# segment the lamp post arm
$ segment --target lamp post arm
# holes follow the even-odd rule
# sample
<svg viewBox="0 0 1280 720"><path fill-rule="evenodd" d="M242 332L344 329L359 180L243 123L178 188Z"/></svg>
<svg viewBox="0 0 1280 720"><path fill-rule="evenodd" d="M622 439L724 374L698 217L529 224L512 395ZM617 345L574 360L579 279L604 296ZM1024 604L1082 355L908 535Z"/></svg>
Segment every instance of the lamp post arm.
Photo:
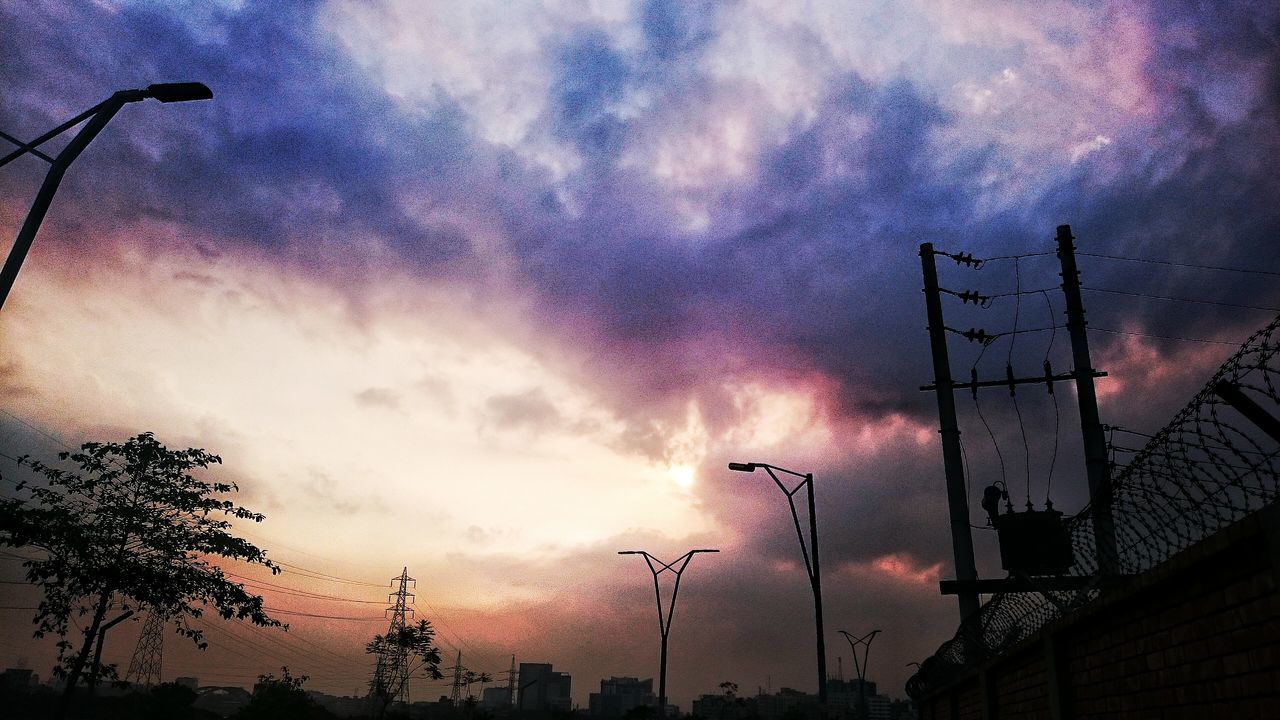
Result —
<svg viewBox="0 0 1280 720"><path fill-rule="evenodd" d="M763 463L757 463L758 467L763 467L767 470L774 470L804 479L811 477L811 474L798 472L784 468ZM770 475L774 475L771 471ZM775 475L775 480L777 479Z"/></svg>
<svg viewBox="0 0 1280 720"><path fill-rule="evenodd" d="M40 225L68 167L99 133L125 103L133 101L126 91L114 95L94 108L94 112L88 123L56 157L42 184L4 265L0 272L0 308L2 308L33 242Z"/></svg>
<svg viewBox="0 0 1280 720"><path fill-rule="evenodd" d="M0 159L0 166L4 165L26 153L30 152L34 153L37 147L52 138L62 133L103 110L109 105L117 101L116 95L112 96L29 142L25 143L19 142L17 149Z"/></svg>

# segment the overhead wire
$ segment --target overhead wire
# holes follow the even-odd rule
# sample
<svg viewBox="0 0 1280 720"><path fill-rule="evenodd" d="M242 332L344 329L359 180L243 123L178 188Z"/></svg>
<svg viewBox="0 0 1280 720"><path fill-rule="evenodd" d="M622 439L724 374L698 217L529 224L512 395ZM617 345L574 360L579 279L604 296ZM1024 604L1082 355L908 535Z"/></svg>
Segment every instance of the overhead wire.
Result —
<svg viewBox="0 0 1280 720"><path fill-rule="evenodd" d="M1038 257L1052 255L1056 254L1056 251L1041 251L1035 252L997 256L983 258L982 261L985 262L999 260L1007 260L1011 259L1015 261L1026 258Z"/></svg>
<svg viewBox="0 0 1280 720"><path fill-rule="evenodd" d="M1280 277L1280 272L1256 269L1227 267L1174 261L1132 257L1099 253L1077 252L1078 256L1124 261L1164 265L1197 269L1252 274L1274 277Z"/></svg>
<svg viewBox="0 0 1280 720"><path fill-rule="evenodd" d="M1051 506L1050 492L1060 445L1061 425L1061 413L1056 394L1049 392L1053 404L1055 424L1054 435L1054 443L1046 482L1045 497L1046 508ZM1044 362L1047 368L1056 338L1056 330L1051 334L1044 358ZM1051 318L1055 316L1052 302L1047 290L1041 291L1047 306L1048 312Z"/></svg>
<svg viewBox="0 0 1280 720"><path fill-rule="evenodd" d="M1086 328L1093 330L1110 334L1123 335L1169 340L1214 344L1235 347L1239 346L1239 343L1235 342L1215 340L1182 336L1165 335L1135 331L1128 331L1111 329L1089 324Z"/></svg>
<svg viewBox="0 0 1280 720"><path fill-rule="evenodd" d="M1138 292L1087 286L1082 285L1081 289L1090 291L1136 297L1188 303L1218 306L1240 309L1246 309L1271 312L1280 312L1280 308L1265 306L1186 298L1151 294Z"/></svg>
<svg viewBox="0 0 1280 720"><path fill-rule="evenodd" d="M978 394L975 390L972 394L974 406L979 419L988 433L997 456L1000 469L1001 482L1007 484L1006 468L1002 453L995 435L990 425L986 420L981 408L978 398ZM971 368L971 374L975 372L983 357L989 345L984 344L973 364Z"/></svg>
<svg viewBox="0 0 1280 720"><path fill-rule="evenodd" d="M1012 403L1019 426L1024 447L1025 484L1027 507L1031 509L1030 488L1030 452L1027 434L1016 393L1011 387L1010 395ZM1012 356L1017 339L1017 333L1020 316L1021 294L1020 259L1014 258L1015 290L1020 292L1015 297L1015 306L1013 326L1014 332L1010 340L1007 356L1007 367L1012 376ZM1053 319L1051 318L1049 327L1053 328ZM1056 328L1052 331L1056 333Z"/></svg>

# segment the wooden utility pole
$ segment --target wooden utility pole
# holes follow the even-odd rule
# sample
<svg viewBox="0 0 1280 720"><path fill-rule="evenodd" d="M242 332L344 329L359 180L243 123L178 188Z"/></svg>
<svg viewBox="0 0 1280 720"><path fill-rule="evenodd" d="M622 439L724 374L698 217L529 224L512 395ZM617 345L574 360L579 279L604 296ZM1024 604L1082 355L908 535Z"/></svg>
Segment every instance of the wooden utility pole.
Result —
<svg viewBox="0 0 1280 720"><path fill-rule="evenodd" d="M1073 375L1076 385L1085 456L1096 552L1098 557L1098 574L1103 577L1115 575L1119 569L1111 502L1111 482L1104 431L1100 422L1094 382L1095 372L1092 367L1080 288L1079 272L1076 264L1074 240L1069 225L1059 225L1057 229L1058 256L1061 264L1062 289L1065 297L1067 325L1073 356Z"/></svg>
<svg viewBox="0 0 1280 720"><path fill-rule="evenodd" d="M927 314L940 426L956 578L961 581L976 581L977 577L965 483L963 459L954 398L954 383L951 374L934 252L932 243L922 243L919 253L922 265ZM959 608L962 620L977 612L979 605L978 593L971 591L958 593Z"/></svg>

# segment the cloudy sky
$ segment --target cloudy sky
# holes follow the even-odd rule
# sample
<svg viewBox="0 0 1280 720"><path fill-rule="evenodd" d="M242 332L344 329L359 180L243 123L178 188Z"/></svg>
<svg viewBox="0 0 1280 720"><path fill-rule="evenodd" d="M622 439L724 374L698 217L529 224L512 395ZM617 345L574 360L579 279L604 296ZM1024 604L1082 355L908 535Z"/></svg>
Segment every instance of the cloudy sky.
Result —
<svg viewBox="0 0 1280 720"><path fill-rule="evenodd" d="M1279 271L1280 9L1251 2L807 2L666 0L198 2L0 0L0 131L30 139L122 88L198 79L215 91L210 103L128 105L71 168L0 319L0 450L48 457L64 447L152 430L168 445L210 448L266 521L243 531L291 568L258 588L292 625L288 635L215 627L205 654L168 640L165 673L236 685L285 663L326 692L351 693L371 672L360 644L380 630L386 581L406 566L417 581L417 606L473 669L506 670L511 656L572 671L577 702L609 675L654 676L658 649L650 575L627 548L672 558L696 546L722 549L690 565L672 632L670 694L680 705L720 683L814 689L811 598L784 497L766 478L726 472L728 460L756 460L816 473L830 665L852 667L839 631L879 629L869 674L897 696L910 669L954 632L957 604L936 589L952 573L934 399L917 388L931 378L917 245L987 257L1033 254L971 270L942 259L943 286L1007 295L981 310L947 297L948 325L998 332L1062 324L1052 239L1055 225L1071 223L1083 253ZM1083 279L1085 292L1104 423L1154 431L1239 343L1276 313L1150 296L1276 308L1280 297L1269 277L1083 256ZM1073 513L1085 500L1074 399L1030 389L1018 393L1026 443L1006 392L982 396L986 432L968 395L958 395L974 494L993 479ZM1064 331L1007 335L984 352L953 335L956 375L1070 367ZM46 168L30 155L0 168L0 227L15 235ZM0 661L49 672L50 648L26 640L24 611L5 609ZM138 625L113 632L106 656L127 665ZM999 574L990 533L975 529L983 574ZM35 589L3 583L4 607L34 604ZM0 558L0 580L20 580L16 561ZM417 685L417 699L448 689Z"/></svg>

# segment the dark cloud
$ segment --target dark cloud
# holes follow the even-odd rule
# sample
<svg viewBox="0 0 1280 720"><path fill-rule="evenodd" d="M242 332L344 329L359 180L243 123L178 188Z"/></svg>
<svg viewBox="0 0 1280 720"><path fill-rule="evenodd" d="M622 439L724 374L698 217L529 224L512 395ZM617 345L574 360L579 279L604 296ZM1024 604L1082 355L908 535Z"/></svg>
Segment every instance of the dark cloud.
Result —
<svg viewBox="0 0 1280 720"><path fill-rule="evenodd" d="M917 248L922 241L988 256L1049 251L1055 225L1071 223L1082 251L1272 271L1280 229L1280 61L1277 10L1252 4L1166 3L1143 13L1158 41L1147 69L1153 115L1126 124L1101 148L1020 191L994 212L981 202L991 176L1021 187L1005 148L982 140L951 148L958 121L928 89L891 71L885 79L846 75L832 82L809 116L763 148L747 174L707 192L710 227L691 231L673 215L667 188L621 158L645 127L618 110L630 91L644 90L661 111L712 96L691 74L711 35L714 12L678 2L651 0L640 11L644 50L625 53L603 32L572 27L551 51L552 92L542 122L582 157L582 168L558 179L520 154L482 140L466 111L441 91L427 103L407 105L387 94L315 27L313 4L271 3L183 18L161 6L5 5L0 22L24 31L0 49L1 129L29 138L120 88L162 80L205 80L217 93L214 103L130 106L98 139L69 175L41 239L84 248L105 235L192 246L204 256L264 251L279 264L360 270L382 246L424 280L491 282L465 222L428 218L422 208L481 207L511 258L511 282L527 295L540 346L572 368L624 422L619 446L661 460L693 401L713 433L741 419L725 379L764 378L799 384L829 381L836 420L868 427L877 447L837 446L817 472L830 628L885 630L874 676L893 692L907 675L896 668L926 655L954 628L955 602L876 566L886 556L917 570L951 567L938 442L916 443L909 428L935 426L934 397L916 389L931 378ZM760 668L781 668L771 682L810 688L810 600L784 498L762 478L726 477L722 457L710 457L695 497L740 545L692 569L673 634L673 696L684 699L730 679L748 689L767 682ZM634 533L553 564L487 557L484 570L513 587L534 587L559 573L582 572L591 591L510 609L540 621L518 648L487 642L486 654L552 660L577 674L578 694L601 673L650 675L657 649L647 577L614 586L613 545L667 541ZM958 396L973 494L997 478L1041 504L1046 493L1069 512L1084 504L1075 398L1034 388L1017 395ZM1206 362L1183 341L1143 338L1155 354L1144 363L1129 360L1131 336L1093 332L1095 365L1124 372L1122 395L1102 398L1105 421L1148 431L1161 425L1213 366L1155 375L1153 365ZM1084 284L1140 293L1277 307L1280 295L1270 278L1084 257ZM1085 298L1094 327L1192 338L1241 339L1268 314L1089 291ZM1063 371L1072 365L1060 330L1006 337L985 351L952 337L954 375L1037 372L1046 358ZM1061 324L1061 297L1056 291L976 308L947 300L948 324L997 332ZM943 285L992 293L1058 285L1055 258L991 261L980 272L942 262ZM552 398L538 388L490 398L481 411L492 428L537 432L566 422ZM957 55L981 76L1018 62L1026 47ZM9 166L0 177L5 217L17 217L31 193ZM336 481L318 472L308 487L318 502L375 510L336 491ZM6 428L6 454L42 443L37 433ZM438 379L426 378L422 389L448 411L455 400ZM356 401L393 407L400 399L370 387ZM983 570L994 568L991 539L976 529ZM1065 48L1079 44L1086 30L1063 29L1051 38ZM0 380L7 398L20 402L25 386L9 382L8 364ZM493 538L477 524L466 533L477 544ZM897 417L908 430L884 430ZM740 87L741 103L759 102Z"/></svg>

